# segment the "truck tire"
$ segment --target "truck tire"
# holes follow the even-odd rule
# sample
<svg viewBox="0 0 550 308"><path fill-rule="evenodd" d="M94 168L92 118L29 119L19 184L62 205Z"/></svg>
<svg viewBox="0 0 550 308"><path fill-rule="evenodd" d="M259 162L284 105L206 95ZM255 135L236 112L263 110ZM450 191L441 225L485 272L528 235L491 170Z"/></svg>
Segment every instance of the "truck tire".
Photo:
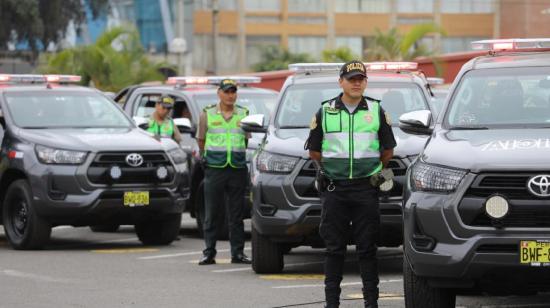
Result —
<svg viewBox="0 0 550 308"><path fill-rule="evenodd" d="M108 224L104 225L96 225L90 226L90 229L94 232L100 232L109 233L113 233L118 231L120 227L120 225L116 224Z"/></svg>
<svg viewBox="0 0 550 308"><path fill-rule="evenodd" d="M417 276L414 273L411 266L408 261L406 254L403 259L404 290L405 300L405 308L455 308L456 296L455 292L451 289L434 288L430 286L426 278Z"/></svg>
<svg viewBox="0 0 550 308"><path fill-rule="evenodd" d="M3 223L6 236L11 247L18 250L24 250L41 249L49 241L52 228L50 224L37 215L34 207L31 188L26 180L17 180L10 185L7 191L3 204Z"/></svg>
<svg viewBox="0 0 550 308"><path fill-rule="evenodd" d="M260 274L281 273L284 267L284 259L283 252L278 244L274 243L268 238L259 234L257 230L252 226L252 268L256 273Z"/></svg>
<svg viewBox="0 0 550 308"><path fill-rule="evenodd" d="M181 225L182 214L171 214L165 216L161 219L149 220L136 224L135 229L137 235L140 241L145 245L169 245L178 237Z"/></svg>
<svg viewBox="0 0 550 308"><path fill-rule="evenodd" d="M203 186L202 182L197 190L197 194L195 208L195 213L197 226L200 237L204 237L203 230L204 213L205 203ZM218 222L217 237L218 240L229 240L229 223L228 218L226 214L226 207L224 206L220 208L217 219Z"/></svg>

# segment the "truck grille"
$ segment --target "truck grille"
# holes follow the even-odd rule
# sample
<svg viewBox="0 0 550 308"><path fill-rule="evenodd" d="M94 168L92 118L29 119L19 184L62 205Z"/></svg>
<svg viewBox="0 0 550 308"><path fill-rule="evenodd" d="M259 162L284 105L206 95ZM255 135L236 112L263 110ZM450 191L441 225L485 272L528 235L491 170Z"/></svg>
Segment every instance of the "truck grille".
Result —
<svg viewBox="0 0 550 308"><path fill-rule="evenodd" d="M95 184L113 185L120 184L159 184L171 182L174 176L174 168L165 153L161 152L145 152L139 153L143 158L143 164L138 167L132 167L127 164L126 159L127 155L135 152L110 152L106 153L99 153L89 167L87 173L88 179ZM121 170L121 176L118 180L113 180L110 175L110 169L114 166L118 166ZM161 181L156 175L157 169L162 166L168 170L168 176Z"/></svg>
<svg viewBox="0 0 550 308"><path fill-rule="evenodd" d="M530 193L527 187L527 183L530 178L542 173L533 174L531 173L494 173L492 174L484 174L478 175L471 186L466 192L459 206L459 213L464 223L468 225L477 226L492 226L492 220L486 215L483 207L487 197L498 194L506 197L510 203L510 212L502 221L503 227L550 228L550 207L548 203L550 200L537 197Z"/></svg>
<svg viewBox="0 0 550 308"><path fill-rule="evenodd" d="M304 165L297 176L294 181L294 188L297 193L300 197L311 198L318 198L319 196L317 191L314 186L314 182L316 174L315 166L311 160L308 160ZM389 162L388 167L392 169L395 176L400 176L405 175L407 168L405 164L399 158L394 158ZM391 197L402 196L403 190L402 184L397 181L394 181L394 188L390 191L385 194L386 197Z"/></svg>

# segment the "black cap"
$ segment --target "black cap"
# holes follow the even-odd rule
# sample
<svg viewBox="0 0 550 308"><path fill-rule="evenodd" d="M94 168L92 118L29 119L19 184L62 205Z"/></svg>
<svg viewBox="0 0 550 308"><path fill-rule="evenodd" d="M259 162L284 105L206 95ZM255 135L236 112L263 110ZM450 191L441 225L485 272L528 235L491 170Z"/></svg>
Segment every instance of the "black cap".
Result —
<svg viewBox="0 0 550 308"><path fill-rule="evenodd" d="M223 79L220 83L219 89L220 89L225 92L226 91L230 89L234 89L237 90L237 83L235 80L231 79Z"/></svg>
<svg viewBox="0 0 550 308"><path fill-rule="evenodd" d="M157 103L161 104L163 107L168 108L173 108L175 102L173 98L169 96L164 95L160 97Z"/></svg>
<svg viewBox="0 0 550 308"><path fill-rule="evenodd" d="M339 77L347 79L351 78L355 76L361 76L366 77L367 71L365 66L363 62L357 60L353 60L346 63L341 67Z"/></svg>

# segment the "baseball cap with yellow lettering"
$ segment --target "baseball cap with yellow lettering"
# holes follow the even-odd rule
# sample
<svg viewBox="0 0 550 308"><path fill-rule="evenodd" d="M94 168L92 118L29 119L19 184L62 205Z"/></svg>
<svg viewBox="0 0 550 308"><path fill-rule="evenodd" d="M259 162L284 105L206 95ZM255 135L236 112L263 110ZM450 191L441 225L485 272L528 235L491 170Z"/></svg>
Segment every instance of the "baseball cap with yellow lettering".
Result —
<svg viewBox="0 0 550 308"><path fill-rule="evenodd" d="M219 87L223 92L227 91L231 89L237 90L237 83L235 80L231 79L223 79L220 83Z"/></svg>
<svg viewBox="0 0 550 308"><path fill-rule="evenodd" d="M158 103L162 105L164 107L169 109L173 108L175 102L173 98L169 96L164 95L159 98Z"/></svg>
<svg viewBox="0 0 550 308"><path fill-rule="evenodd" d="M361 76L366 77L367 75L367 71L365 66L363 62L357 60L353 60L346 63L341 67L340 72L340 78L343 78L348 79L357 76Z"/></svg>

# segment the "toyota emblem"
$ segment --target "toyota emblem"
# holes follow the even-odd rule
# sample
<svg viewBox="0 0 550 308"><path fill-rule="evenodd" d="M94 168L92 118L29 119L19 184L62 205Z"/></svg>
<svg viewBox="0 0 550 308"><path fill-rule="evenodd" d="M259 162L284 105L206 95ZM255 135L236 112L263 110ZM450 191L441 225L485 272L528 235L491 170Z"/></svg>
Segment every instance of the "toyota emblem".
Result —
<svg viewBox="0 0 550 308"><path fill-rule="evenodd" d="M534 195L540 197L549 197L550 195L550 175L537 175L539 176L532 177L528 182L527 186L530 192Z"/></svg>
<svg viewBox="0 0 550 308"><path fill-rule="evenodd" d="M144 161L143 156L137 153L131 153L126 156L126 163L130 166L134 167L138 167L142 165Z"/></svg>

